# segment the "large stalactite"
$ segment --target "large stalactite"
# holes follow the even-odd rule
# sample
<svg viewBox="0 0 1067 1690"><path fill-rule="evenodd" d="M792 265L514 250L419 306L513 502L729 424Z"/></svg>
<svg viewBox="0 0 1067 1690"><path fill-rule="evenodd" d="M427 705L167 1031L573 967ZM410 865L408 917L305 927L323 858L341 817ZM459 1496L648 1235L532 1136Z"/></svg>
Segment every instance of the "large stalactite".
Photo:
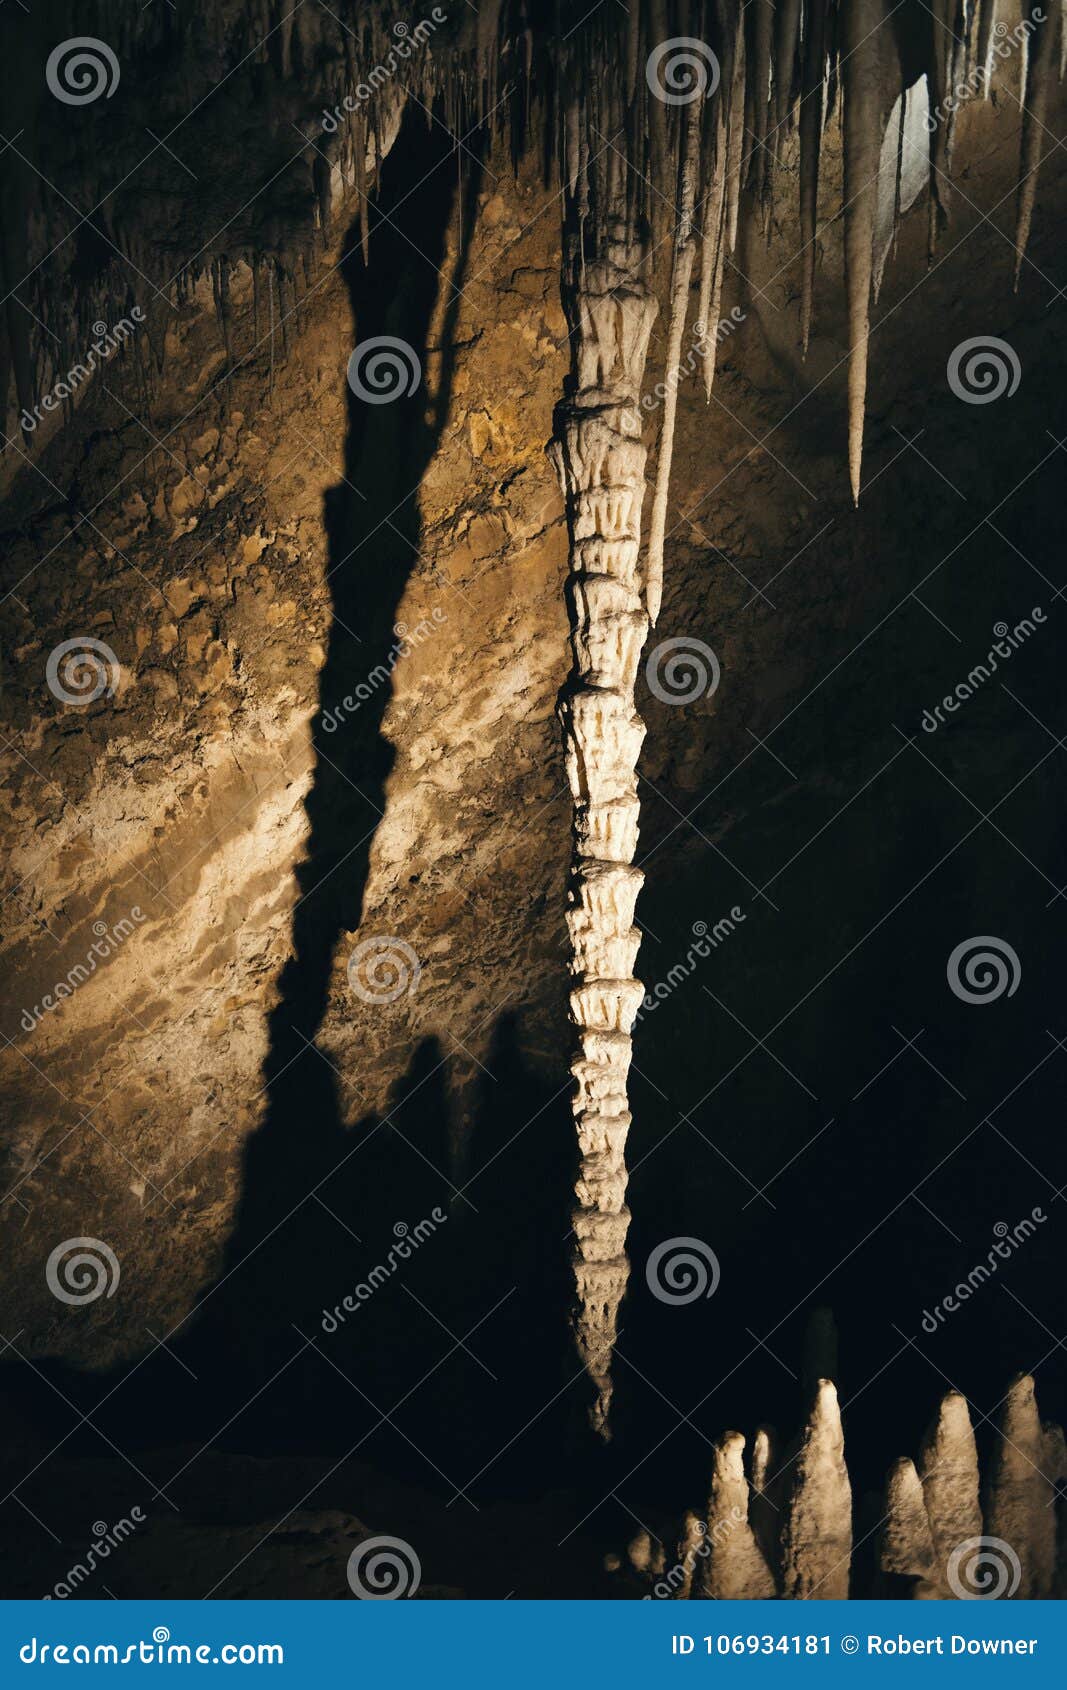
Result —
<svg viewBox="0 0 1067 1690"><path fill-rule="evenodd" d="M646 450L641 438L640 397L648 344L657 305L646 278L647 254L629 233L619 171L599 252L586 258L581 223L571 235L569 264L563 294L575 352L571 390L558 411L553 452L565 498L570 539L569 603L574 671L561 706L567 771L574 807L574 849L568 917L575 982L570 1001L580 1047L571 1069L577 1082L574 1104L581 1162L573 1220L579 1305L576 1326L579 1349L597 1394L591 1417L598 1431L606 1432L611 1398L610 1373L618 1311L628 1280L625 1146L630 1120L627 1095L632 1025L643 991L633 974L640 937L633 911L643 876L633 865L638 835L637 761L645 731L633 703L636 673L650 622L641 595L639 559Z"/></svg>

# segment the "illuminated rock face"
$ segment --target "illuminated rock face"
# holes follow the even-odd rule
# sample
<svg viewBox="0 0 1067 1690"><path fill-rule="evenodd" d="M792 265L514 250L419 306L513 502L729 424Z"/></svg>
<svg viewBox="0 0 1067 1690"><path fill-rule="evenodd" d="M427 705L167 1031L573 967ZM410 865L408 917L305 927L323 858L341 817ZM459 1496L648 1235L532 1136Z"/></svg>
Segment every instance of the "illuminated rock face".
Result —
<svg viewBox="0 0 1067 1690"><path fill-rule="evenodd" d="M643 876L632 864L638 837L637 761L645 731L634 705L634 684L648 625L638 572L646 452L641 439L640 390L656 302L642 276L642 250L619 233L600 258L575 268L576 284L564 287L564 303L572 333L574 388L558 412L551 452L565 497L570 542L568 599L574 667L561 707L567 777L573 802L573 851L567 922L571 946L571 1016L578 1030L573 1103L581 1160L573 1222L576 1240L577 1344L596 1393L590 1416L595 1429L606 1437L612 1388L610 1374L618 1311L628 1280L625 1145L630 1118L626 1103L632 1025L643 991L633 975L640 938L633 912Z"/></svg>

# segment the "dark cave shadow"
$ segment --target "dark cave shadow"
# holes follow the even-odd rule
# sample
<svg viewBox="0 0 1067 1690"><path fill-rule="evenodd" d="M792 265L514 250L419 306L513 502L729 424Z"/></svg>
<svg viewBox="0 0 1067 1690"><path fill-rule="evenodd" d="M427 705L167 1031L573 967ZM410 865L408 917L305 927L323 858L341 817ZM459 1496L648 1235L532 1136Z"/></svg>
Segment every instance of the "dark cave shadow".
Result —
<svg viewBox="0 0 1067 1690"><path fill-rule="evenodd" d="M439 273L458 194L464 198L455 290L439 324L441 371L430 412L423 389L387 404L362 403L350 393L343 479L324 498L333 616L312 735L314 768L306 805L310 833L297 877L291 956L278 981L264 1068L265 1118L245 1148L240 1201L221 1267L164 1349L94 1373L49 1363L42 1371L86 1423L74 1425L45 1379L12 1374L7 1400L22 1424L72 1457L207 1446L262 1455L342 1454L455 1496L470 1485L499 1493L547 1486L573 1410L566 1382L575 1370L562 1311L571 1291L564 1237L575 1148L567 1101L524 1060L514 1017L498 1020L474 1095L470 1133L456 1173L444 1050L434 1038L417 1044L383 1114L346 1120L339 1075L316 1042L326 1013L339 943L362 926L371 853L396 752L383 733L398 611L421 546L419 492L449 416L457 308L469 254L481 173L474 165L458 187L444 136L428 172L426 132L407 119L386 163L371 220L371 268L365 268L354 229L344 270L359 344L383 335L407 342L425 370L438 303ZM174 1467L165 1454L144 1453L144 1466L168 1492ZM354 1293L383 1262L397 1264L364 1303ZM379 677L337 725L337 706L378 669ZM375 1011L352 999L352 1018ZM531 1402L541 1411L528 1431Z"/></svg>
<svg viewBox="0 0 1067 1690"><path fill-rule="evenodd" d="M421 373L412 392L377 403L349 391L344 477L323 499L333 617L312 734L315 764L306 806L310 832L297 879L290 960L281 973L263 1072L266 1117L247 1145L240 1202L218 1282L205 1293L189 1344L227 1392L226 1356L240 1355L252 1376L268 1380L284 1367L285 1385L264 1393L264 1429L299 1416L314 1404L317 1435L329 1442L320 1369L292 1362L293 1344L320 1302L330 1304L359 1279L363 1240L386 1199L389 1150L405 1139L417 1146L431 1190L410 1169L394 1222L416 1221L448 1193L447 1181L432 1172L447 1167L447 1106L440 1080L441 1054L426 1042L416 1050L390 1109L397 1131L372 1120L350 1129L345 1120L337 1070L316 1042L326 1011L338 945L361 927L371 854L396 754L381 728L391 701L399 606L421 551L420 491L448 417L454 368L453 342L481 172L475 164L457 187L448 136L408 116L383 168L379 193L370 210L370 256L365 264L356 224L348 233L344 271L359 346L384 338L408 367L413 355ZM462 197L462 241L452 291L440 328L440 371L431 401L424 386L447 238L458 195ZM352 997L353 1018L375 1012ZM247 1373L235 1396L248 1397Z"/></svg>
<svg viewBox="0 0 1067 1690"><path fill-rule="evenodd" d="M323 1386L331 1366L294 1363L308 1326L373 1264L357 1239L375 1236L371 1221L381 1213L414 1224L450 1192L446 1180L431 1171L448 1165L447 1105L440 1076L441 1054L428 1040L416 1049L390 1103L396 1131L374 1118L346 1125L337 1074L316 1040L326 1012L337 947L361 923L372 847L396 753L381 728L392 697L398 609L421 550L420 490L448 418L454 369L453 342L481 175L477 162L466 167L458 185L449 137L408 115L383 167L378 195L369 207L370 262L364 263L358 219L347 232L341 269L349 292L357 346L381 337L404 344L422 373L413 392L376 404L359 398L348 383L344 476L323 498L332 616L311 738L315 764L305 805L309 827L292 920L291 956L278 981L263 1072L265 1117L245 1147L240 1199L220 1270L169 1342L170 1363L160 1355L91 1375L60 1365L46 1368L70 1403L84 1413L107 1397L106 1422L113 1436L145 1445L214 1438L232 1417L235 1436L309 1448L343 1435L349 1418L338 1411L332 1434L325 1408L338 1393ZM440 371L430 400L425 383L449 228L460 195L462 239L450 299L440 320ZM42 1418L38 1390L12 1380L12 1398L28 1422ZM390 1189L391 1157L406 1142L404 1180ZM336 706L355 693L360 703L337 723ZM329 1179L325 1202L342 1217L335 1221L313 1194ZM353 1017L374 1012L352 998ZM44 1424L59 1424L46 1404Z"/></svg>

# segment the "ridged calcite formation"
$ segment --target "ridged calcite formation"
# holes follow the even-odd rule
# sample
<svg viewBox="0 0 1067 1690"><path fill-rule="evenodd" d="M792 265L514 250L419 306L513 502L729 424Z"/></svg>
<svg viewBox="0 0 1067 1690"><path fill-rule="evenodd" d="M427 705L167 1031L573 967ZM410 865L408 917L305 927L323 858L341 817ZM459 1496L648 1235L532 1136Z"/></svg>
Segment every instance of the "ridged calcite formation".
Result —
<svg viewBox="0 0 1067 1690"><path fill-rule="evenodd" d="M632 864L638 837L637 761L645 731L634 705L635 678L649 625L638 568L646 453L641 437L640 391L656 302L643 275L644 251L619 222L597 258L580 257L565 273L564 304L572 334L573 384L558 411L551 453L565 497L570 545L568 595L574 670L560 706L567 776L573 803L573 852L567 918L571 949L571 1017L578 1031L573 1104L581 1161L574 1212L577 1346L595 1392L590 1421L601 1435L609 1435L611 1366L619 1309L628 1281L625 1143L630 1121L627 1092L633 1023L643 990L633 975L640 938L633 911L643 876Z"/></svg>

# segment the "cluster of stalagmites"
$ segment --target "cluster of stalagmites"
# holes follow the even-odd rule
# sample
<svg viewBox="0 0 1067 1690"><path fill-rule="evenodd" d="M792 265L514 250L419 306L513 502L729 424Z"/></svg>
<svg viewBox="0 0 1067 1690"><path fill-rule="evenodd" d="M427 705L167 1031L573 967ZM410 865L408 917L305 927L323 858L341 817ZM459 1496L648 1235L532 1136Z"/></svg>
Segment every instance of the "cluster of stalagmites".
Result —
<svg viewBox="0 0 1067 1690"><path fill-rule="evenodd" d="M573 1220L578 1308L577 1343L595 1392L593 1425L604 1432L611 1398L610 1366L620 1304L628 1277L625 1145L628 1128L627 1079L631 1054L630 1033L643 991L633 974L640 937L633 911L643 876L633 865L638 835L637 761L645 731L634 704L635 679L648 627L638 569L646 451L641 439L640 389L656 302L641 272L642 256L619 229L600 257L581 264L577 284L565 292L574 346L574 387L556 416L556 434L551 450L564 493L571 541L569 599L574 669L561 704L567 774L574 806L574 851L567 917L572 953L571 1013L578 1030L574 1104L581 1161Z"/></svg>
<svg viewBox="0 0 1067 1690"><path fill-rule="evenodd" d="M675 1543L669 1546L643 1530L628 1545L628 1566L654 1598L826 1600L860 1596L924 1599L1043 1598L1067 1594L1067 1539L1057 1555L1057 1493L1067 1476L1067 1454L1061 1427L1041 1424L1032 1377L1018 1376L1003 1401L984 1477L966 1399L953 1390L944 1397L915 1461L905 1456L894 1463L874 1521L854 1538L854 1511L837 1390L828 1378L815 1382L805 1427L790 1449L779 1453L773 1431L758 1429L746 1464L744 1435L732 1430L715 1441L708 1499L702 1513L687 1512ZM874 1549L874 1577L860 1590L855 1554L870 1542Z"/></svg>

